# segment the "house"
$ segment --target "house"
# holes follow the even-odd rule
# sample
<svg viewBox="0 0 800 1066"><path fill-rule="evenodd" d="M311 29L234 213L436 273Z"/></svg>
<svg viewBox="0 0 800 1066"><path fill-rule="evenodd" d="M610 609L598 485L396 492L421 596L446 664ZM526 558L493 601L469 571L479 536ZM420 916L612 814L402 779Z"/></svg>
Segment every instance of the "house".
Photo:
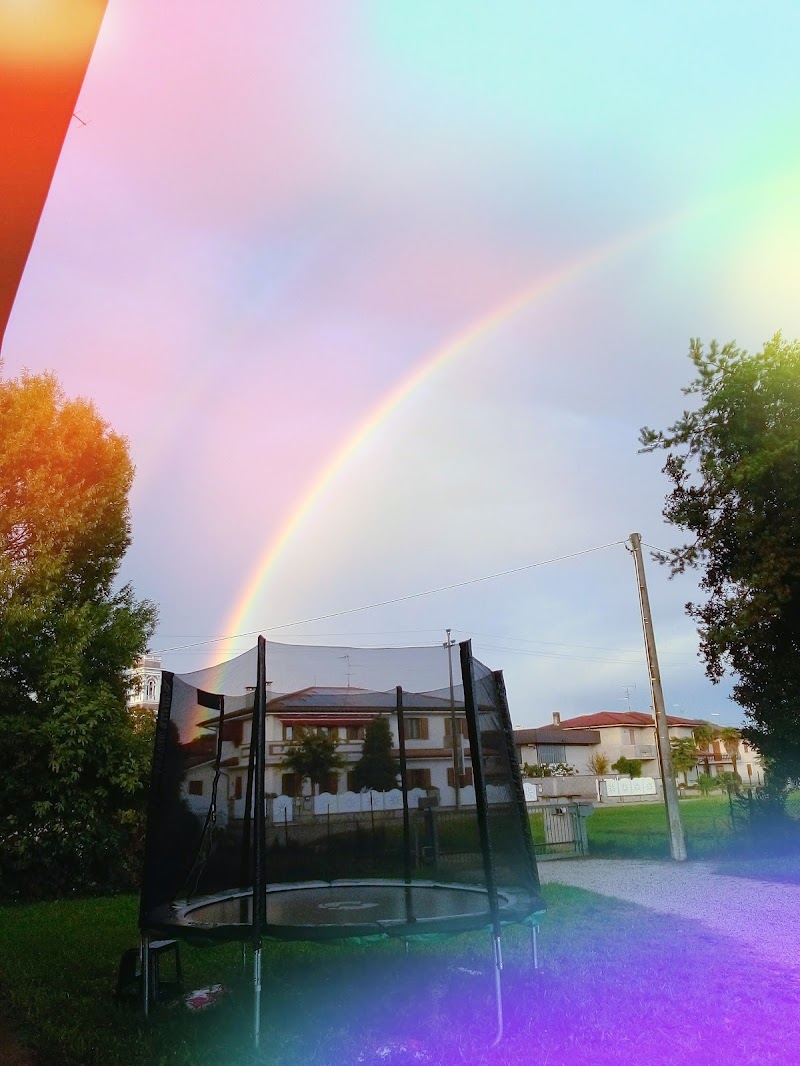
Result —
<svg viewBox="0 0 800 1066"><path fill-rule="evenodd" d="M554 721L558 718L560 727L567 731L591 729L599 732L600 742L595 751L607 758L610 767L621 757L642 761L642 776L656 778L660 775L654 719L650 715L634 711L621 712L601 711L597 713L561 720L559 714L554 714ZM670 736L692 736L692 729L698 724L692 720L667 716Z"/></svg>
<svg viewBox="0 0 800 1066"><path fill-rule="evenodd" d="M621 757L642 761L642 776L658 778L660 774L655 723L652 715L634 711L620 712L602 711L594 714L584 715L562 720L558 713L554 713L554 723L564 730L578 733L589 729L599 732L601 742L594 750L607 757L611 766ZM715 776L737 769L745 784L759 784L763 782L763 771L757 751L744 741L740 741L737 752L728 752L723 741L716 739L710 744L697 748L698 766L687 775L690 782L703 772ZM667 715L669 739L693 738L695 729L704 721Z"/></svg>
<svg viewBox="0 0 800 1066"><path fill-rule="evenodd" d="M562 763L575 767L580 775L593 773L589 765L589 761L601 742L600 732L593 729L575 729L569 730L557 725L534 728L514 730L514 743L519 755L520 764L538 765Z"/></svg>
<svg viewBox="0 0 800 1066"><path fill-rule="evenodd" d="M395 692L381 693L356 688L311 687L268 701L266 719L266 770L265 791L270 795L297 798L311 793L309 781L302 781L283 764L290 746L309 730L323 732L337 741L337 753L345 759L345 767L330 774L319 791L333 795L354 791L353 770L361 756L366 727L376 716L388 715L394 743L392 757L399 758ZM455 754L451 727L453 710L450 699L405 692L404 723L408 789L437 790L442 806L456 805L456 792L471 788L473 780L463 705L455 704L457 737ZM227 817L243 818L253 710L247 709L223 716L220 755L221 776L217 786L217 797L227 799ZM209 797L213 786L220 726L219 716L211 716L198 724L204 733L187 745L185 783L186 797Z"/></svg>

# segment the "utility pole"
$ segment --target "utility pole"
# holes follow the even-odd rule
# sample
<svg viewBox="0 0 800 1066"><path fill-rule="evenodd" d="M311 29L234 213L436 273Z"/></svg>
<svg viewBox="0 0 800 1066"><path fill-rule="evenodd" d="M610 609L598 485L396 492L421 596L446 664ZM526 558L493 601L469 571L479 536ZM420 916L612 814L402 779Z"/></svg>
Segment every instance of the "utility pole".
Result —
<svg viewBox="0 0 800 1066"><path fill-rule="evenodd" d="M453 756L453 772L456 810L460 810L460 776L463 771L463 754L460 729L457 730L457 723L455 707L452 655L452 649L456 643L451 638L451 631L448 627L446 632L447 639L443 646L448 650L450 705L451 741Z"/></svg>
<svg viewBox="0 0 800 1066"><path fill-rule="evenodd" d="M671 856L676 861L685 861L687 857L676 784L673 770L667 720L664 702L641 548L641 537L639 533L631 533L630 538L631 551L634 557L639 594L641 614L651 687L664 797L669 829Z"/></svg>

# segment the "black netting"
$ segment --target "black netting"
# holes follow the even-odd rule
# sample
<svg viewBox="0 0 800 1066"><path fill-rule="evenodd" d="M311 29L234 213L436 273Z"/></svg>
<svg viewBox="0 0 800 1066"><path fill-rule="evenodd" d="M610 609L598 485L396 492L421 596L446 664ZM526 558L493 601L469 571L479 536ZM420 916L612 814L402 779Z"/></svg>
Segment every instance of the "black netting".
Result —
<svg viewBox="0 0 800 1066"><path fill-rule="evenodd" d="M142 928L152 932L179 931L214 937L257 935L325 937L384 933L406 935L523 919L542 908L530 836L501 677L485 669L462 647L468 698L459 657L446 648L398 649L311 648L267 643L265 684L259 685L255 650L219 666L180 676L164 673L156 744L141 911ZM253 885L261 883L264 905L253 913Z"/></svg>

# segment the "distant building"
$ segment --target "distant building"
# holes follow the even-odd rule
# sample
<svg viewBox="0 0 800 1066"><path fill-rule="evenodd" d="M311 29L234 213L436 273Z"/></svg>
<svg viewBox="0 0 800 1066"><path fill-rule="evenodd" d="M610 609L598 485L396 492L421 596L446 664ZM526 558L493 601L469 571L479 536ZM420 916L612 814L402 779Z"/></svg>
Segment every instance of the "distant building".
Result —
<svg viewBox="0 0 800 1066"><path fill-rule="evenodd" d="M552 716L562 730L583 734L587 729L597 731L601 741L593 750L606 756L612 765L621 757L642 761L642 776L658 778L660 774L655 723L652 715L634 711L622 712L601 711L597 713L570 718L562 721L557 713ZM709 773L712 777L735 770L741 775L744 784L759 784L763 782L763 769L757 751L743 740L739 742L738 751L729 753L721 740L717 739L707 746L697 747L698 766L687 775L690 782L696 779L699 773ZM703 720L667 715L667 722L670 739L693 737L693 731Z"/></svg>
<svg viewBox="0 0 800 1066"><path fill-rule="evenodd" d="M553 726L514 730L514 742L518 752L521 765L538 765L564 763L574 767L581 774L590 774L589 761L593 753L598 750L601 742L601 734L595 729L576 729L568 730L554 724Z"/></svg>
<svg viewBox="0 0 800 1066"><path fill-rule="evenodd" d="M146 709L157 712L159 703L161 678L161 659L157 656L144 656L129 673L132 680L132 685L128 699L128 706Z"/></svg>

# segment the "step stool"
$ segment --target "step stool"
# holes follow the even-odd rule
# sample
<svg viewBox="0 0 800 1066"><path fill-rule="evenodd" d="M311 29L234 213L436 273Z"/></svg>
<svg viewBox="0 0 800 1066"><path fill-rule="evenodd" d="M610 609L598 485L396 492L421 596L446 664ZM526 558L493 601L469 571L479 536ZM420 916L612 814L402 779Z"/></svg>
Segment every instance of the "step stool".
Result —
<svg viewBox="0 0 800 1066"><path fill-rule="evenodd" d="M149 947L150 970L149 977L149 1000L154 1004L170 998L172 994L183 990L182 971L178 941L174 939L151 941ZM141 947L128 949L121 956L118 972L115 1000L119 1002L134 994L141 1003L142 987L142 948ZM161 981L161 956L170 953L174 955L174 980Z"/></svg>

